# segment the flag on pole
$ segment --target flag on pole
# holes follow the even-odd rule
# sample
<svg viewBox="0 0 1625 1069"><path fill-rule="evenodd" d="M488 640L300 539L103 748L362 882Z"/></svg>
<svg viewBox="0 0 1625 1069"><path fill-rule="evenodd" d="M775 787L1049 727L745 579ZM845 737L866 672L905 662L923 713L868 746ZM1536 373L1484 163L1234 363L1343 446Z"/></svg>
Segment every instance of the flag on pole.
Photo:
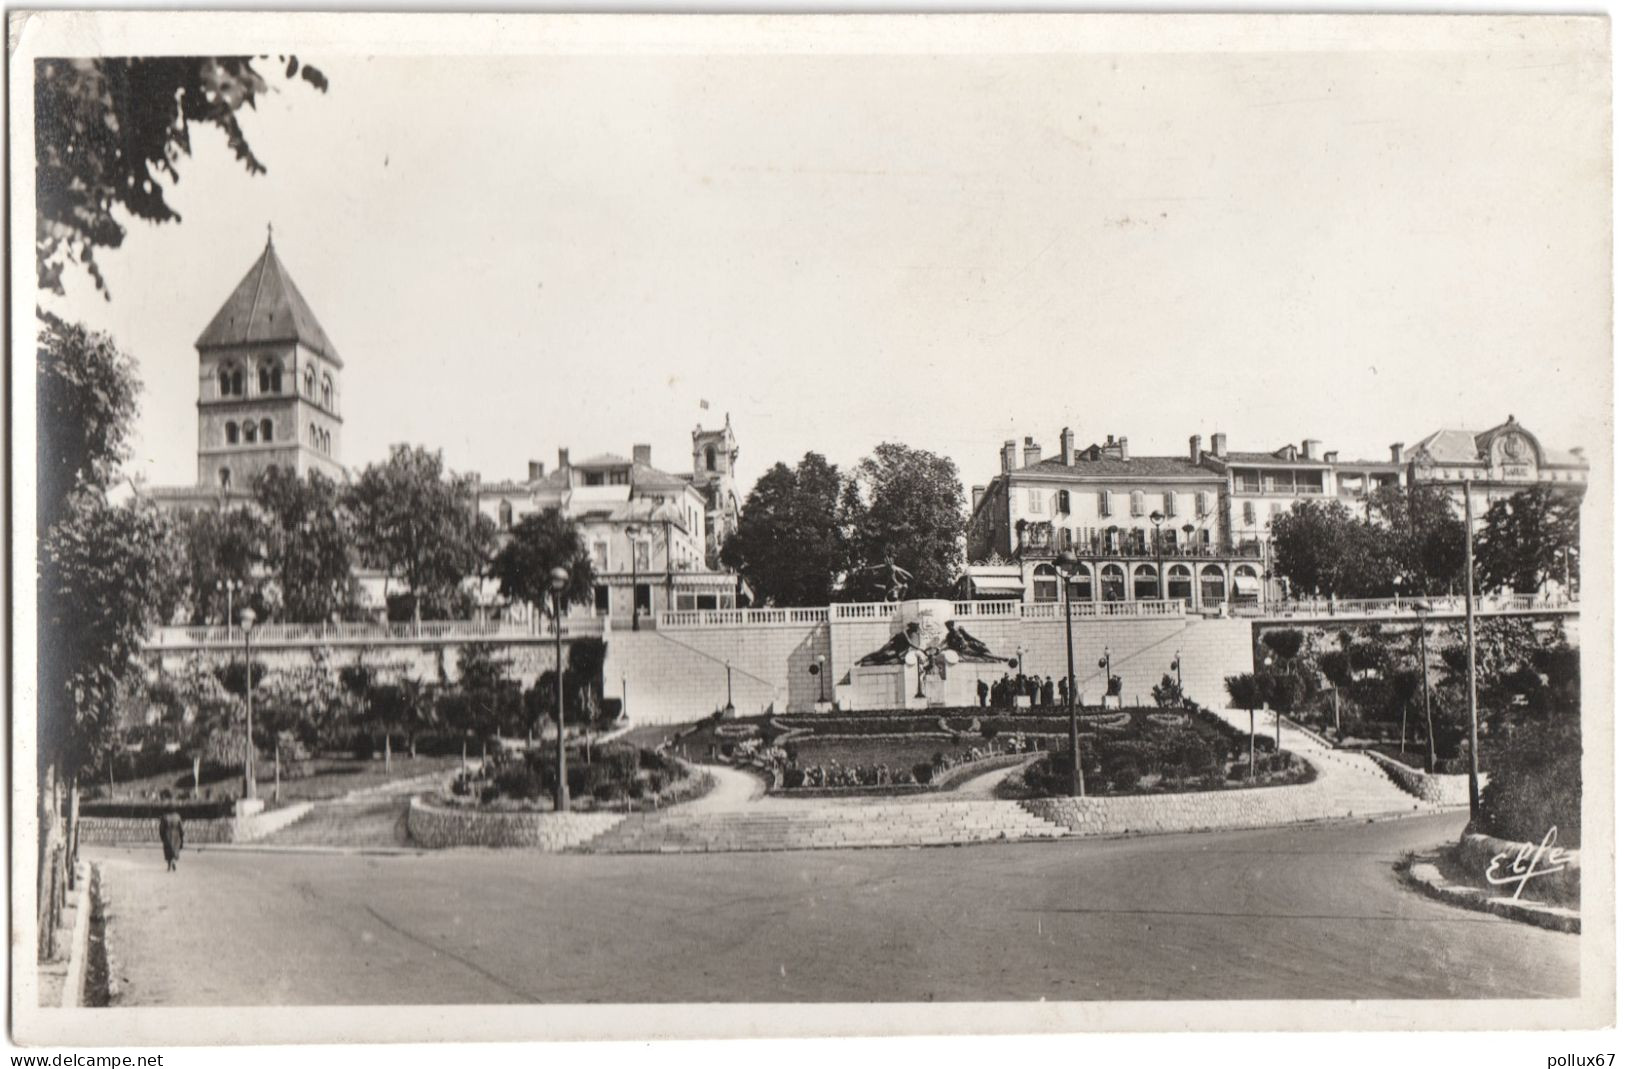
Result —
<svg viewBox="0 0 1625 1069"><path fill-rule="evenodd" d="M699 407L703 410L709 410L709 402L705 399L701 399L699 403Z"/></svg>

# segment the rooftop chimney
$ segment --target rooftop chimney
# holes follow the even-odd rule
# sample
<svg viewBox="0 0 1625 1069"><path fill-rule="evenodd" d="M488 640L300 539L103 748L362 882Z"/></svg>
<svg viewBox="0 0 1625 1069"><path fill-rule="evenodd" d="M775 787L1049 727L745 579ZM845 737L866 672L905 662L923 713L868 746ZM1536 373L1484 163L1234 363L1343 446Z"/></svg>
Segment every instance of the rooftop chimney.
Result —
<svg viewBox="0 0 1625 1069"><path fill-rule="evenodd" d="M1193 465L1199 463L1201 458L1201 435L1192 435L1189 439L1189 448L1190 460Z"/></svg>
<svg viewBox="0 0 1625 1069"><path fill-rule="evenodd" d="M1063 428L1060 439L1062 462L1067 466L1073 466L1075 462L1073 433L1070 428Z"/></svg>
<svg viewBox="0 0 1625 1069"><path fill-rule="evenodd" d="M531 459L528 464L529 473L528 478L531 481L541 480L545 474L545 463Z"/></svg>
<svg viewBox="0 0 1625 1069"><path fill-rule="evenodd" d="M1211 436L1211 447L1210 451L1214 456L1222 459L1227 456L1227 436L1223 433L1213 433Z"/></svg>
<svg viewBox="0 0 1625 1069"><path fill-rule="evenodd" d="M971 508L973 513L979 507L985 494L986 487L982 485L976 485L971 488Z"/></svg>
<svg viewBox="0 0 1625 1069"><path fill-rule="evenodd" d="M1337 463L1338 459L1338 451L1334 450L1330 451L1326 451L1324 455L1325 461L1329 463Z"/></svg>
<svg viewBox="0 0 1625 1069"><path fill-rule="evenodd" d="M652 467L651 455L652 456L651 446L647 444L633 444L632 457L634 463Z"/></svg>
<svg viewBox="0 0 1625 1069"><path fill-rule="evenodd" d="M1321 458L1321 448L1322 444L1320 440L1312 439L1305 439L1302 444L1302 452L1305 459L1318 462Z"/></svg>
<svg viewBox="0 0 1625 1069"><path fill-rule="evenodd" d="M1395 443L1390 444L1391 460L1392 463L1401 463L1402 459L1403 443Z"/></svg>
<svg viewBox="0 0 1625 1069"><path fill-rule="evenodd" d="M558 466L562 469L569 470L570 464L569 449L560 447L558 451Z"/></svg>
<svg viewBox="0 0 1625 1069"><path fill-rule="evenodd" d="M1128 441L1126 436L1119 436L1118 440L1119 458L1126 461L1129 457L1128 448Z"/></svg>
<svg viewBox="0 0 1625 1069"><path fill-rule="evenodd" d="M1009 439L1004 442L1000 456L1000 467L1001 473L1007 473L1013 470L1016 466L1015 460L1016 456L1016 440Z"/></svg>
<svg viewBox="0 0 1625 1069"><path fill-rule="evenodd" d="M1025 438L1023 452L1023 467L1031 467L1036 465L1042 461L1042 448L1030 436Z"/></svg>

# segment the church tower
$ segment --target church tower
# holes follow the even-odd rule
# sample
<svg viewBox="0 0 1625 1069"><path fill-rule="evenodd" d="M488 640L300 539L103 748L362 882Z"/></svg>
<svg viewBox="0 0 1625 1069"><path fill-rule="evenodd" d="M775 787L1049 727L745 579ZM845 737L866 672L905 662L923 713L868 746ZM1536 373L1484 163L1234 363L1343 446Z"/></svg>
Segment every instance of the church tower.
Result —
<svg viewBox="0 0 1625 1069"><path fill-rule="evenodd" d="M342 482L340 384L343 362L275 252L269 229L265 249L196 341L199 358L197 486L229 494L250 492L256 478L270 466L285 467L302 476L313 469Z"/></svg>
<svg viewBox="0 0 1625 1069"><path fill-rule="evenodd" d="M693 474L690 481L706 496L706 553L708 567L718 568L718 555L727 536L737 529L740 509L734 478L734 471L738 450L729 417L725 415L724 425L718 430L706 430L698 424L692 434L693 454Z"/></svg>

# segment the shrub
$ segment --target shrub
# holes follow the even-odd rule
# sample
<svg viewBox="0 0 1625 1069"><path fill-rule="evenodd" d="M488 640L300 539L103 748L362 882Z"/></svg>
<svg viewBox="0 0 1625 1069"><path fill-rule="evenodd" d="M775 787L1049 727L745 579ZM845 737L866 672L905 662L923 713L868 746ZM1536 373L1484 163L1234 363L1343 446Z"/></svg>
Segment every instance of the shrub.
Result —
<svg viewBox="0 0 1625 1069"><path fill-rule="evenodd" d="M1142 774L1141 769L1137 762L1124 760L1113 765L1108 771L1108 778L1113 788L1120 791L1128 791L1136 787Z"/></svg>
<svg viewBox="0 0 1625 1069"><path fill-rule="evenodd" d="M924 785L932 781L935 767L932 762L919 762L913 768L913 776L916 783Z"/></svg>
<svg viewBox="0 0 1625 1069"><path fill-rule="evenodd" d="M1560 714L1516 728L1498 750L1494 774L1482 793L1478 825L1489 835L1512 840L1538 842L1555 826L1559 845L1578 849L1581 841L1581 743L1579 722L1576 716Z"/></svg>

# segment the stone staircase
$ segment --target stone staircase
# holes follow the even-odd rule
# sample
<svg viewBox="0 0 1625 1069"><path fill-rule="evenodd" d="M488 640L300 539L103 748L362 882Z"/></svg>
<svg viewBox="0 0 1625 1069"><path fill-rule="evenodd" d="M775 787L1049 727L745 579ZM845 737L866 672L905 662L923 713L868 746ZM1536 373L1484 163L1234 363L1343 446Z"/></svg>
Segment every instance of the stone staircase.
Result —
<svg viewBox="0 0 1625 1069"><path fill-rule="evenodd" d="M731 812L672 811L635 815L581 847L595 853L680 853L931 846L983 842L1053 839L1064 836L1067 830L1029 813L1012 801L880 802L859 806L812 802L790 806L755 806Z"/></svg>
<svg viewBox="0 0 1625 1069"><path fill-rule="evenodd" d="M407 816L411 797L450 778L450 773L432 773L353 792L337 799L317 802L306 815L294 823L259 840L262 844L275 846L368 847L388 847L399 848L412 846L407 829Z"/></svg>
<svg viewBox="0 0 1625 1069"><path fill-rule="evenodd" d="M1306 759L1318 769L1316 785L1323 790L1329 808L1334 815L1361 816L1414 812L1438 811L1450 807L1424 801L1399 788L1378 764L1362 753L1335 749L1317 736L1299 728L1289 721L1282 721L1280 734L1282 748ZM1247 727L1246 711L1219 709L1218 714L1244 732ZM1259 734L1273 736L1275 728L1273 713L1257 713L1256 725Z"/></svg>

